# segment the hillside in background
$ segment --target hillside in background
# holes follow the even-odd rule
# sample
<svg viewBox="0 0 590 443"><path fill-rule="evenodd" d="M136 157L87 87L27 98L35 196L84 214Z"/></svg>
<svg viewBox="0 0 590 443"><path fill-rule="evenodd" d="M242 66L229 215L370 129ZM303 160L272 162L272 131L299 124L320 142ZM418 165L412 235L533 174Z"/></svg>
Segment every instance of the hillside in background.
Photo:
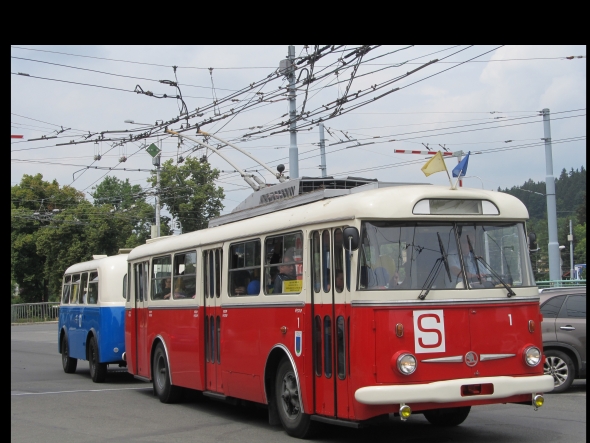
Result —
<svg viewBox="0 0 590 443"><path fill-rule="evenodd" d="M586 170L582 165L579 171L573 169L567 172L564 168L559 176L555 178L557 220L559 245L564 246L561 256L562 262L562 278L568 279L571 266L569 234L570 232L569 223L571 219L572 226L574 249L574 264L586 264ZM536 182L529 179L521 186L503 189L498 188L498 192L504 192L519 198L527 207L530 219L527 225L528 232L534 232L537 236L537 243L531 247L539 250L530 254L537 281L549 280L547 252L548 240L546 186L544 181Z"/></svg>

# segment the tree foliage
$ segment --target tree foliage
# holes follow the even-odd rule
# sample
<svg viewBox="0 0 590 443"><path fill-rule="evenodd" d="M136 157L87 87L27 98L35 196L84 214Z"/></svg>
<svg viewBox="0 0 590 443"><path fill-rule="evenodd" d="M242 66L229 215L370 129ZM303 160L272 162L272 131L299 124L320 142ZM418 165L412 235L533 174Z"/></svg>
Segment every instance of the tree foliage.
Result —
<svg viewBox="0 0 590 443"><path fill-rule="evenodd" d="M163 164L160 173L160 193L161 201L173 217L181 222L182 232L189 232L199 230L207 227L209 219L219 216L223 206L222 201L224 197L223 189L215 185L214 180L218 178L219 171L210 167L209 163L190 157L183 164L175 165L171 159ZM157 180L157 173L154 170L148 180L155 188Z"/></svg>

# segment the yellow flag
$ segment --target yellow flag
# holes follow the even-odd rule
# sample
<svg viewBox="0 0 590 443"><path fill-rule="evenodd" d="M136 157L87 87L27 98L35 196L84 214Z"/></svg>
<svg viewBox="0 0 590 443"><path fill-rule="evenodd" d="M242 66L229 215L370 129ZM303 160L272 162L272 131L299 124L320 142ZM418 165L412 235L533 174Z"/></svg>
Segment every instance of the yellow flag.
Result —
<svg viewBox="0 0 590 443"><path fill-rule="evenodd" d="M421 169L423 173L427 176L439 172L446 171L446 165L443 158L441 151L438 151Z"/></svg>

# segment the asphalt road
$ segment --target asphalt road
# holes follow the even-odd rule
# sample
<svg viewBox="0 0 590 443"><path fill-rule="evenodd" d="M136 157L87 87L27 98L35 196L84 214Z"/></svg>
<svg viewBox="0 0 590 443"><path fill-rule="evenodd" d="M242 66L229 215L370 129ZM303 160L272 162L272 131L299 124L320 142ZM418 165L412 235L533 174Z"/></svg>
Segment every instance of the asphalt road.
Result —
<svg viewBox="0 0 590 443"><path fill-rule="evenodd" d="M110 369L106 383L96 384L91 381L87 362L79 360L76 374L64 374L61 364L61 357L57 351L57 324L43 324L11 326L11 442L75 443L108 442L244 442L271 443L297 440L290 437L280 428L269 426L266 409L248 405L234 406L190 393L181 404L163 405L153 394L151 385L134 379L123 369ZM323 425L318 435L310 441L325 442L421 442L536 443L555 442L580 443L586 441L586 380L577 380L568 392L561 394L546 394L545 406L534 412L533 407L518 405L498 405L474 407L466 421L458 427L447 429L432 426L418 413L405 422L393 417L387 423L369 428L355 429Z"/></svg>

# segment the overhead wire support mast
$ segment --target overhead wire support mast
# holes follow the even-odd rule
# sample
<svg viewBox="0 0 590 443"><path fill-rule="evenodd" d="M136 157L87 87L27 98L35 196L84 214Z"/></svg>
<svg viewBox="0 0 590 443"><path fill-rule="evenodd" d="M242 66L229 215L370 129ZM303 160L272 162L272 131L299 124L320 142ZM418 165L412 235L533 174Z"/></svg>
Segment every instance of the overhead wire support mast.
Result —
<svg viewBox="0 0 590 443"><path fill-rule="evenodd" d="M216 153L237 170L247 183L256 191L260 189L261 185L265 185L265 183L260 179L252 174L248 174L245 172L234 163L217 149L192 137L187 136L174 131L167 128L166 132L175 135L179 137L183 137L211 150Z"/></svg>

